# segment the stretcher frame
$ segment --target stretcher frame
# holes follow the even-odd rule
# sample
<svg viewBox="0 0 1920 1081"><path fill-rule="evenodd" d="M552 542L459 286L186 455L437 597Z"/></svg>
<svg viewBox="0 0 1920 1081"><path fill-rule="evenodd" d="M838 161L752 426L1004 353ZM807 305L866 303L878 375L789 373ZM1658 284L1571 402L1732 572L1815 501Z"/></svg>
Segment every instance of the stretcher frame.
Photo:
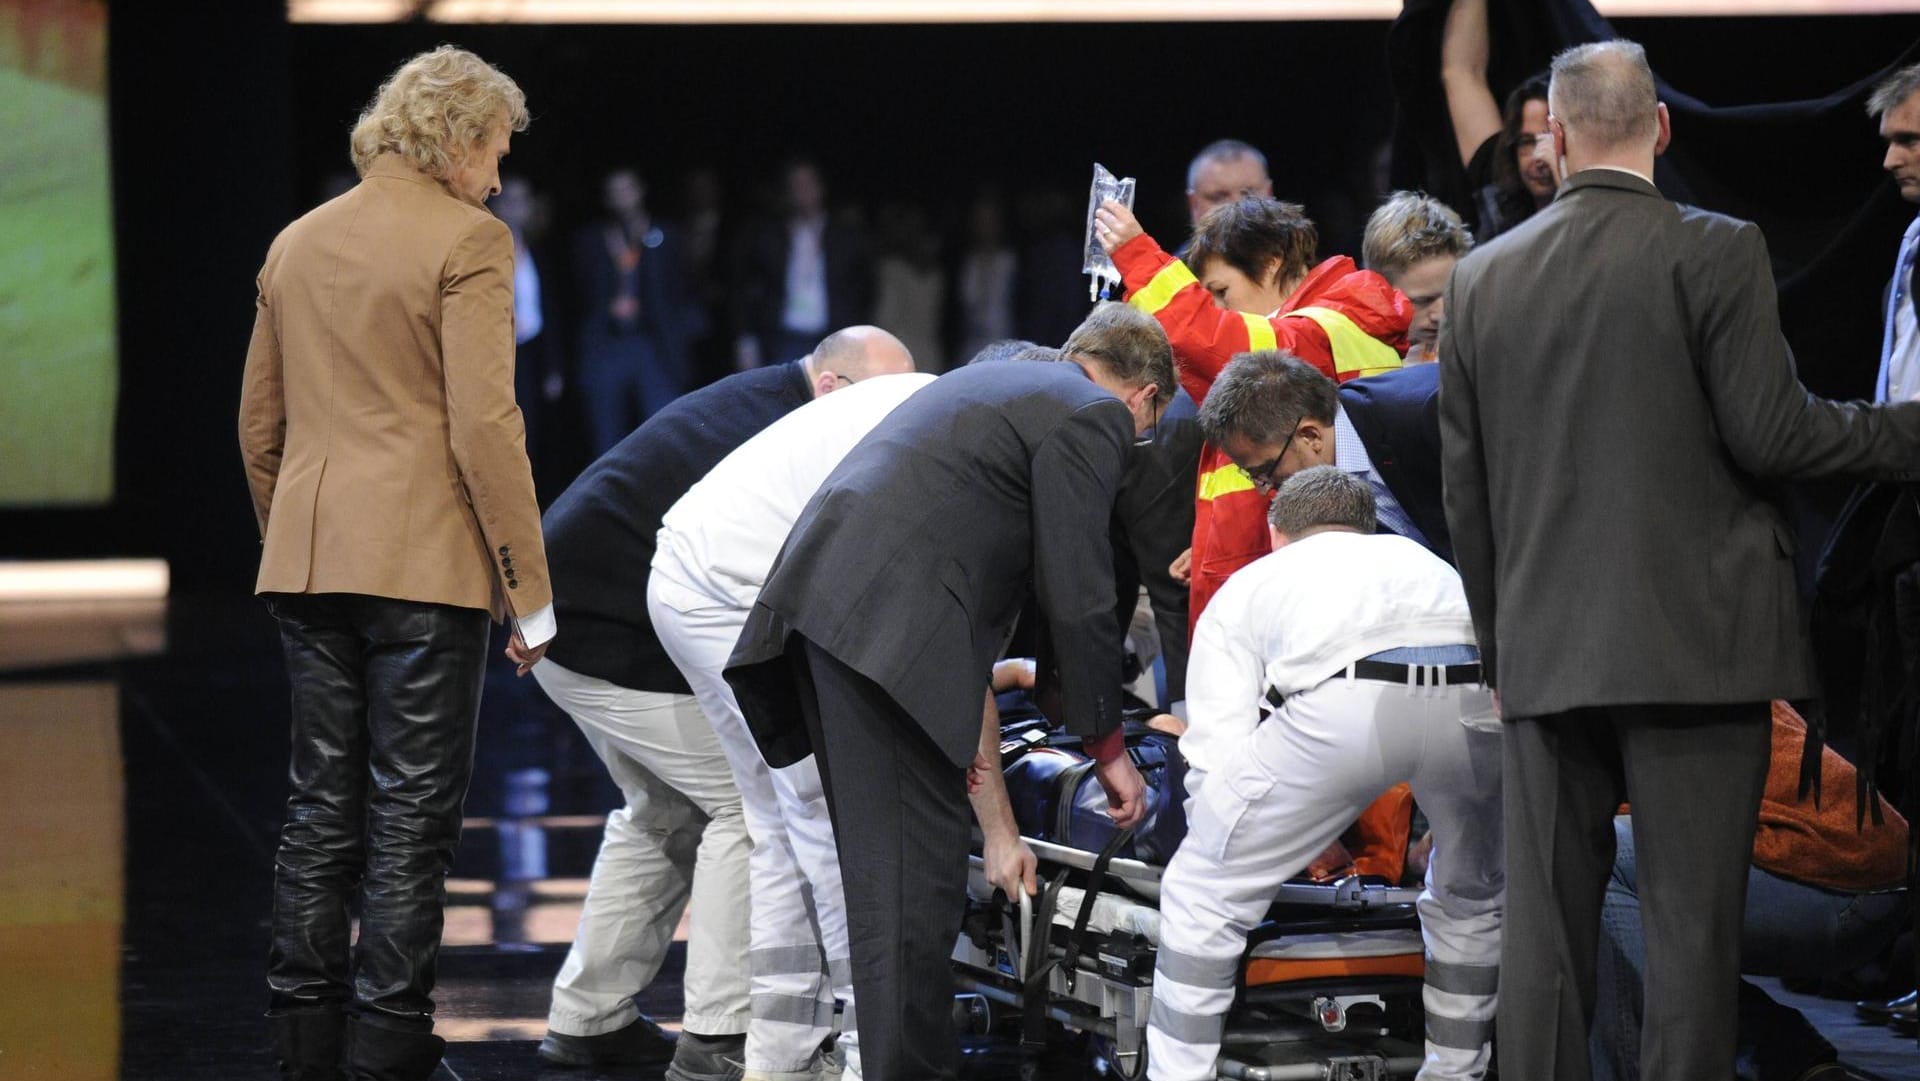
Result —
<svg viewBox="0 0 1920 1081"><path fill-rule="evenodd" d="M1260 965L1262 949L1292 936L1417 931L1417 889L1366 882L1355 876L1324 884L1293 881L1280 886L1268 918L1249 935L1248 952L1217 1062L1217 1076L1228 1081L1379 1081L1416 1075L1422 1061L1419 955L1384 954L1376 970L1247 983L1250 965ZM1019 1013L1030 1027L1037 1021L1094 1037L1095 1066L1120 1081L1145 1077L1145 1039L1155 947L1141 935L1087 933L1078 944L1057 914L1042 943L1035 933L1036 902L999 900L986 880L980 856L970 857L968 920L952 956L959 991L984 999L990 1018ZM1136 860L1114 857L1098 869L1105 882L1094 894L1158 908L1162 868ZM1040 863L1042 879L1062 875L1080 886L1076 911L1096 873L1097 853L1025 837ZM1026 1032L1027 1043L1041 1043L1042 1035Z"/></svg>

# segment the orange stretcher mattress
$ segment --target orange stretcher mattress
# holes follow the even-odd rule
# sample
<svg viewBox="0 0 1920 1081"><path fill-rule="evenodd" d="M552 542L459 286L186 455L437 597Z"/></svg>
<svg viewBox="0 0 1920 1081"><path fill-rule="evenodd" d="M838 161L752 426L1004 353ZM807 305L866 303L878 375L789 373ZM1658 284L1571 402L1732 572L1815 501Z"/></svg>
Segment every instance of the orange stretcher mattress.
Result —
<svg viewBox="0 0 1920 1081"><path fill-rule="evenodd" d="M1245 972L1245 982L1248 987L1280 984L1305 980L1331 978L1401 976L1419 978L1424 977L1424 953L1419 951L1381 956L1364 956L1312 959L1283 959L1255 957L1248 962Z"/></svg>

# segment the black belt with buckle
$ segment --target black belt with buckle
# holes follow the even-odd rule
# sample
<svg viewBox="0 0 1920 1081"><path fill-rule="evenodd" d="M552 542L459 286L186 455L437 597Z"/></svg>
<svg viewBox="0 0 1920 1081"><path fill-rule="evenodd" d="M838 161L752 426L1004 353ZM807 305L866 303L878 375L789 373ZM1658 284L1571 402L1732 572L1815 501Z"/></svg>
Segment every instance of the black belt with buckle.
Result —
<svg viewBox="0 0 1920 1081"><path fill-rule="evenodd" d="M1483 667L1477 662L1442 666L1411 664L1363 659L1351 664L1352 678L1416 686L1452 686L1481 684ZM1262 697L1257 724L1263 722L1281 707L1287 697L1270 684ZM1429 674L1437 671L1441 675L1429 680Z"/></svg>
<svg viewBox="0 0 1920 1081"><path fill-rule="evenodd" d="M1353 678L1412 685L1416 686L1478 684L1482 681L1482 666L1479 662L1440 666L1361 659L1351 665ZM1441 673L1439 679L1432 678L1435 672Z"/></svg>

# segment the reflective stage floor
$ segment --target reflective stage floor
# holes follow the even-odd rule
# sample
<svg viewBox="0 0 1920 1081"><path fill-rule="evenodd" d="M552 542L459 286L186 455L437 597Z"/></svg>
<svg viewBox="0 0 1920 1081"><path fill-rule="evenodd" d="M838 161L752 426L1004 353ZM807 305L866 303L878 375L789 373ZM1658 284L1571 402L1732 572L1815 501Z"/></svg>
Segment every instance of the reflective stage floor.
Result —
<svg viewBox="0 0 1920 1081"><path fill-rule="evenodd" d="M35 623L0 605L0 681L0 1080L265 1081L275 1075L262 1016L271 861L285 799L286 691L275 626L251 598L187 599L142 613L104 609ZM544 1028L550 981L564 959L606 812L618 803L617 791L572 724L547 703L531 680L515 680L497 654L487 684L466 828L452 880L440 972L438 1030L450 1043L441 1079L594 1079L594 1073L546 1067L533 1052ZM1915 1043L1854 1022L1847 1003L1786 996L1813 1016L1850 1062L1890 1081L1920 1080ZM978 1038L966 1043L968 1078L1076 1077L1086 1072L1080 1058L1027 1059L1010 1041ZM641 997L642 1010L672 1028L680 1010L678 945L658 979ZM630 1069L607 1077L650 1076Z"/></svg>

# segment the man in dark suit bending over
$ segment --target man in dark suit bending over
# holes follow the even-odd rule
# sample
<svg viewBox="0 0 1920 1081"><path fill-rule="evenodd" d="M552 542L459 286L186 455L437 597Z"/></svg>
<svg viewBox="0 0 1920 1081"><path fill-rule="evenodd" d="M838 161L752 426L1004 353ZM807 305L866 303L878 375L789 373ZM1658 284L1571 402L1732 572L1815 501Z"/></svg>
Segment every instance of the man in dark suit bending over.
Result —
<svg viewBox="0 0 1920 1081"><path fill-rule="evenodd" d="M1671 132L1641 47L1617 40L1568 50L1553 62L1549 128L1570 177L1552 205L1460 261L1449 286L1440 349L1445 508L1484 666L1502 702L1507 882L1506 936L1499 985L1500 1074L1535 1081L1587 1078L1597 927L1614 845L1610 819L1622 799L1631 800L1648 950L1641 1071L1647 1078L1732 1078L1741 919L1757 811L1769 760L1769 699L1806 697L1816 689L1794 581L1792 532L1758 490L1762 479L1837 474L1907 477L1920 463L1920 406L1879 409L1812 398L1799 383L1781 330L1764 241L1754 225L1667 202L1650 179Z"/></svg>
<svg viewBox="0 0 1920 1081"><path fill-rule="evenodd" d="M1031 589L1054 649L1064 724L1084 739L1119 825L1134 825L1144 812L1144 784L1125 753L1120 729L1121 679L1109 521L1130 445L1176 388L1172 349L1153 319L1116 303L1098 308L1062 347L1067 362L973 365L944 375L888 416L836 469L800 517L751 614L726 675L771 767L816 752L840 847L865 1078L882 1081L954 1076L958 1065L946 964L959 931L969 836L966 772L981 739L981 702L994 661Z"/></svg>

